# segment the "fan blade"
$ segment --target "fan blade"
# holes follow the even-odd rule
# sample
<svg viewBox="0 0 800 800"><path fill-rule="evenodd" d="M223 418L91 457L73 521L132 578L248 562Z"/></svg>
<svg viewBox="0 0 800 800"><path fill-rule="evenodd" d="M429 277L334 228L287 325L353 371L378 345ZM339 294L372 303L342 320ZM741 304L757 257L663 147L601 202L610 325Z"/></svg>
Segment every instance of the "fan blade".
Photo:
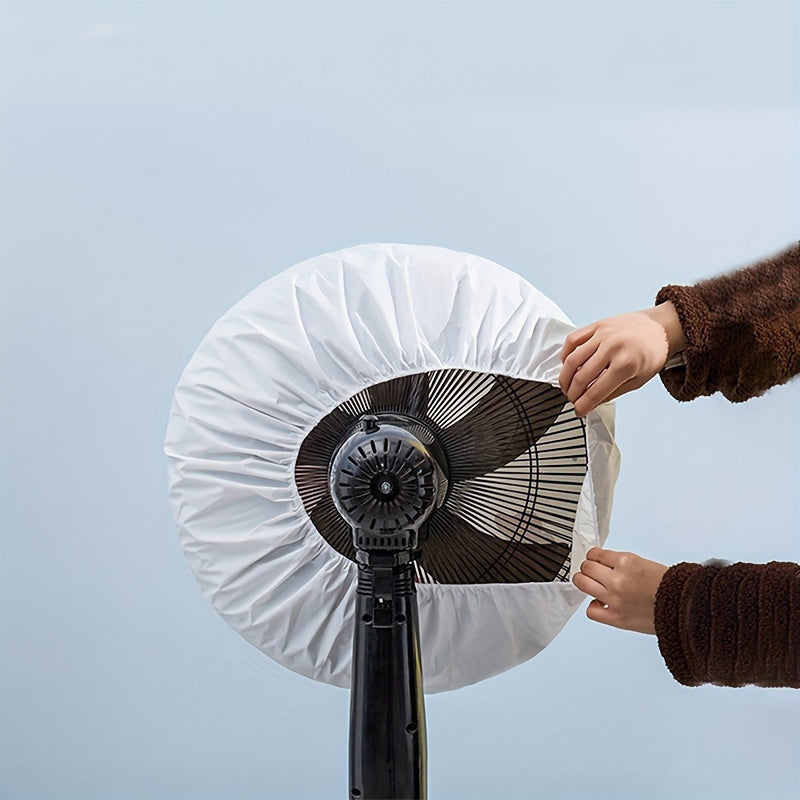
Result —
<svg viewBox="0 0 800 800"><path fill-rule="evenodd" d="M536 544L503 539L481 532L461 517L442 507L434 512L428 524L428 536L423 545L419 565L437 583L512 583L554 581L570 557L570 546L562 542Z"/></svg>
<svg viewBox="0 0 800 800"><path fill-rule="evenodd" d="M323 538L339 553L352 561L357 560L352 531L336 508L329 494L325 493L316 504L310 515L311 522Z"/></svg>
<svg viewBox="0 0 800 800"><path fill-rule="evenodd" d="M451 481L464 480L491 472L512 461L532 446L550 427L562 411L568 401L559 388L547 384L520 379L513 379L497 376L491 388L466 415L442 431L441 440L449 460L449 477Z"/></svg>
<svg viewBox="0 0 800 800"><path fill-rule="evenodd" d="M376 412L395 412L405 414L419 419L426 415L429 401L429 382L427 373L420 373L393 379L369 387L369 393L371 401L371 409Z"/></svg>

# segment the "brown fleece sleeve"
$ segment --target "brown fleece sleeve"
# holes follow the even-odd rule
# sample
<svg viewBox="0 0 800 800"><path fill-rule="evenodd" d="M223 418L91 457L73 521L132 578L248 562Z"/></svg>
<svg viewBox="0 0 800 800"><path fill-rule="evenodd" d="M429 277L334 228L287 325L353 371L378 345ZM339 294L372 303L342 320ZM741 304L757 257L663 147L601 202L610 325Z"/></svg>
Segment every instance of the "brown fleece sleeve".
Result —
<svg viewBox="0 0 800 800"><path fill-rule="evenodd" d="M664 370L659 374L667 390L678 400L685 401L720 391L732 402L741 402L761 394L772 386L784 383L800 372L800 243L782 252L749 267L690 286L665 286L658 292L656 304L671 301L676 308L688 345L683 355L684 364Z"/></svg>
<svg viewBox="0 0 800 800"><path fill-rule="evenodd" d="M665 573L658 590L655 603L655 626L660 650L669 669L677 681L688 686L712 683L725 686L800 687L800 564L770 561L767 565L739 563L727 566L716 563L705 565L682 563L672 567Z"/></svg>

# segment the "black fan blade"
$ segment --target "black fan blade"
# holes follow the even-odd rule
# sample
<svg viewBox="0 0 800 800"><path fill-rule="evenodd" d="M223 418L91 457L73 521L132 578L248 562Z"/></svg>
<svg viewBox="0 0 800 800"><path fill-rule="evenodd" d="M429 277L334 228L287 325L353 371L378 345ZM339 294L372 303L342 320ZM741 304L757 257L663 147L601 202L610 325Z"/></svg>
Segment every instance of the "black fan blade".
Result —
<svg viewBox="0 0 800 800"><path fill-rule="evenodd" d="M371 386L369 390L371 410L378 413L383 412L397 412L417 418L423 418L427 412L429 400L429 382L427 373L419 373L393 379Z"/></svg>
<svg viewBox="0 0 800 800"><path fill-rule="evenodd" d="M468 522L446 508L436 509L429 522L427 536L418 563L431 579L439 583L508 583L554 581L570 556L570 545L560 542L538 544L503 539L481 532Z"/></svg>
<svg viewBox="0 0 800 800"><path fill-rule="evenodd" d="M550 427L559 415L568 401L559 388L547 384L497 376L491 388L466 415L442 431L441 440L449 459L449 477L451 481L464 480L491 472L509 463L532 446Z"/></svg>
<svg viewBox="0 0 800 800"><path fill-rule="evenodd" d="M310 516L313 525L328 543L338 552L352 561L356 561L356 553L353 541L353 532L336 508L327 490L316 504Z"/></svg>
<svg viewBox="0 0 800 800"><path fill-rule="evenodd" d="M298 491L315 527L336 551L355 561L352 532L331 501L328 475L333 452L365 413L395 413L415 418L435 431L434 450L442 465L446 465L452 494L445 506L432 513L417 578L442 583L511 583L564 579L569 559L569 534L574 515L554 493L573 496L583 480L576 459L583 451L585 473L585 447L582 421L575 417L557 420L568 401L557 388L543 383L461 370L442 370L391 379L358 392L321 419L301 444L294 472ZM537 466L517 458L544 437L534 458ZM491 513L492 524L481 524L485 513ZM493 502L503 508L489 509Z"/></svg>

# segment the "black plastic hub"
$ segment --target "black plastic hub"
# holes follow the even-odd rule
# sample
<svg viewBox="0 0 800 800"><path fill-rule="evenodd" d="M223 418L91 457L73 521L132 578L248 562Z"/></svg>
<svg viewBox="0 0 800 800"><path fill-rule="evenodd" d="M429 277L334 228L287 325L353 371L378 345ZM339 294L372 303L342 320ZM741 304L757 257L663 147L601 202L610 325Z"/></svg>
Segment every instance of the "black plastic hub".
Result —
<svg viewBox="0 0 800 800"><path fill-rule="evenodd" d="M445 475L433 454L433 436L415 421L410 422L413 432L398 417L366 415L359 421L359 425L343 442L335 454L331 465L330 476L331 495L338 511L353 529L355 546L360 549L379 550L416 549L419 526L429 517L446 485Z"/></svg>

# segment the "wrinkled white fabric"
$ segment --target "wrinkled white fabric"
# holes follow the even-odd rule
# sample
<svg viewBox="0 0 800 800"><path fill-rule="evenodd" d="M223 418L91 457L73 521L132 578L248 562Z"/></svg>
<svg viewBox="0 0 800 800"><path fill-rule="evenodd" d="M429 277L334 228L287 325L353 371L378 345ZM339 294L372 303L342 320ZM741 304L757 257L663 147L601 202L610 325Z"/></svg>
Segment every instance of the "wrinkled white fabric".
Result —
<svg viewBox="0 0 800 800"><path fill-rule="evenodd" d="M572 326L563 311L519 276L483 258L435 247L402 245L364 245L312 258L268 280L240 301L213 326L184 371L176 390L166 437L172 505L183 551L207 599L235 630L273 659L299 673L338 686L349 686L357 566L331 548L311 524L295 485L294 468L299 446L317 422L339 404L369 385L407 374L446 368L460 368L557 384L560 349ZM585 597L568 582L545 583L417 586L425 691L436 692L471 684L531 658L551 641ZM607 535L619 454L613 440L614 409L609 404L590 414L586 425L590 463L575 522L572 553L573 570L590 547L602 543Z"/></svg>

